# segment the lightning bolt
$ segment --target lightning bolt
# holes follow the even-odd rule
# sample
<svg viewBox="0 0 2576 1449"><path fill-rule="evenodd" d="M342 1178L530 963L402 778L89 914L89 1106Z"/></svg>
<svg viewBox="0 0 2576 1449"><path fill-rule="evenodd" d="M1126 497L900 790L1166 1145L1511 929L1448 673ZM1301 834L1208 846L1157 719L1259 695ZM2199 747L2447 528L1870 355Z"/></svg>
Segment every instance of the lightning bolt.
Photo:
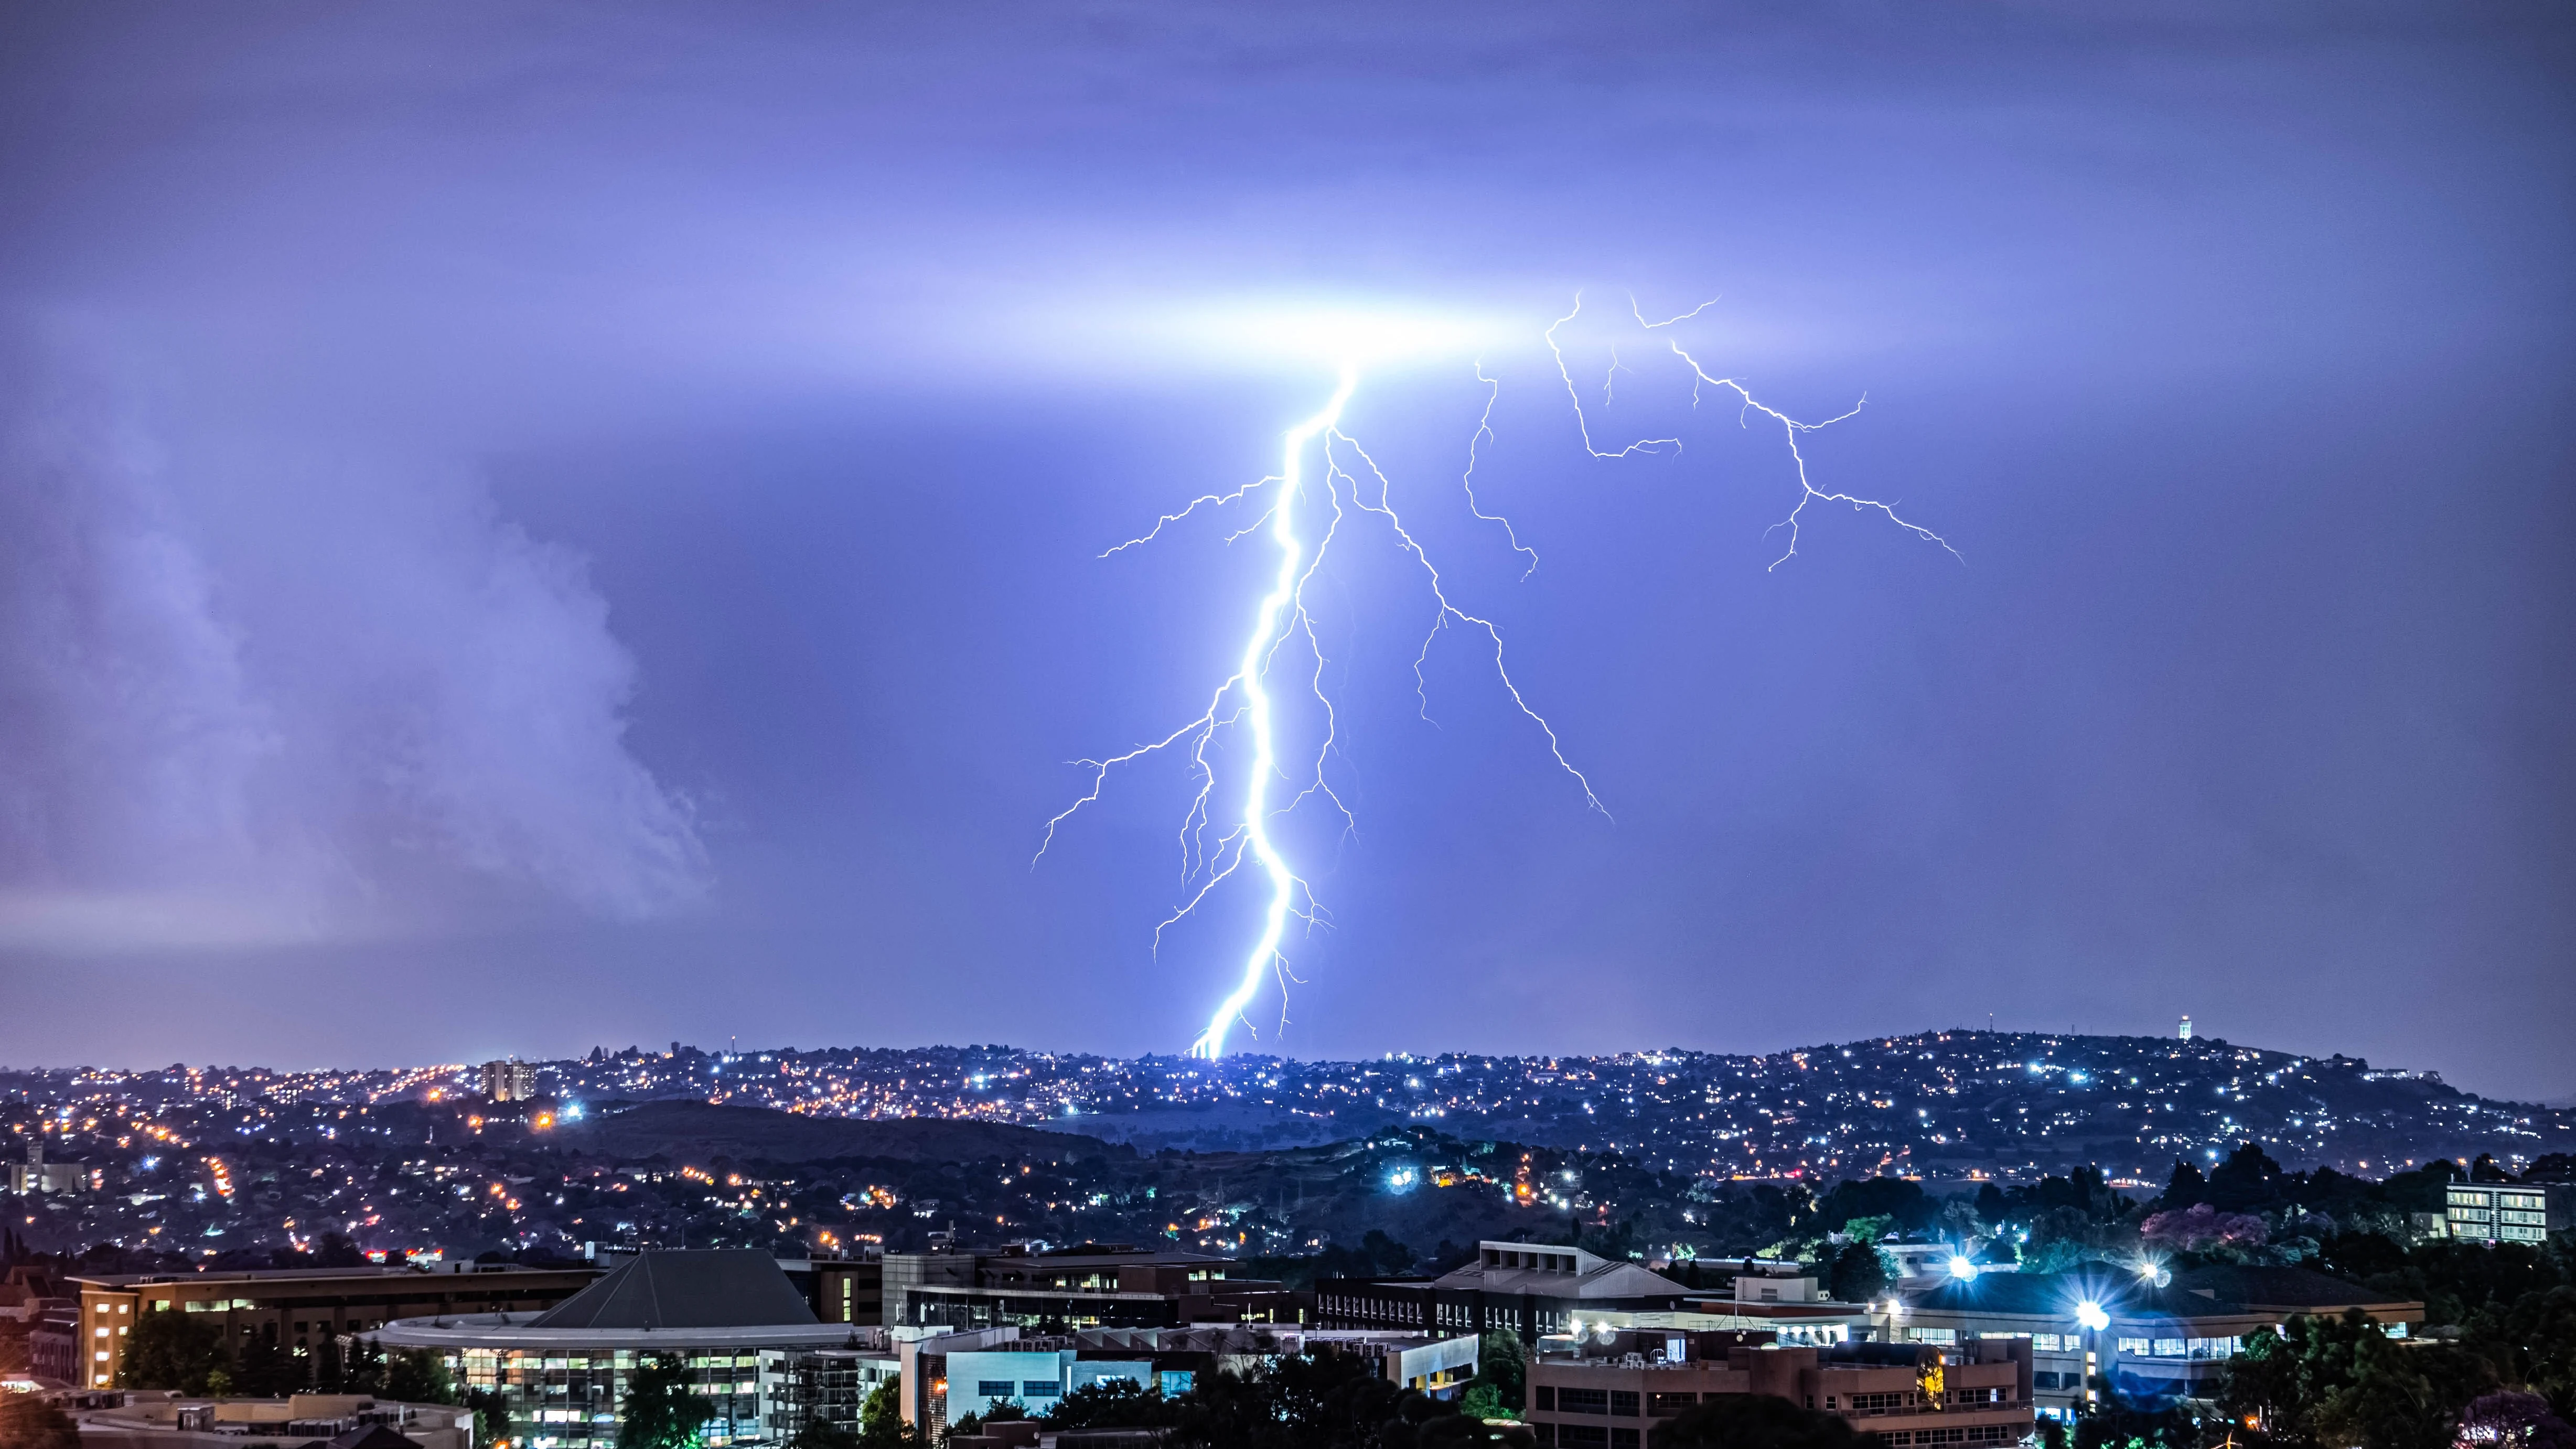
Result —
<svg viewBox="0 0 2576 1449"><path fill-rule="evenodd" d="M1284 433L1279 472L1227 492L1200 495L1138 535L1101 552L1103 559L1146 544L1206 508L1216 511L1263 495L1268 505L1256 520L1226 536L1229 543L1266 529L1276 560L1231 674L1215 687L1199 715L1161 737L1115 755L1073 762L1090 771L1089 788L1047 822L1032 866L1050 849L1059 827L1100 797L1113 770L1168 750L1183 750L1197 787L1177 838L1186 900L1154 928L1156 951L1167 928L1191 915L1220 885L1251 867L1268 889L1261 929L1190 1050L1195 1057L1220 1057L1236 1024L1252 1031L1247 1011L1268 980L1282 985L1282 1027L1290 973L1284 947L1292 917L1317 928L1330 920L1273 838L1272 823L1320 793L1342 817L1346 835L1356 822L1326 778L1325 764L1336 748L1338 719L1322 681L1327 661L1304 596L1350 511L1379 517L1426 577L1435 610L1413 666L1423 719L1430 719L1424 667L1442 632L1454 627L1483 635L1498 680L1516 708L1538 729L1553 760L1580 788L1588 808L1610 815L1587 778L1567 756L1555 728L1529 701L1508 670L1500 626L1453 603L1439 569L1402 520L1389 476L1340 422L1361 377L1356 363L1345 363L1325 405ZM1713 375L1674 338L1668 350L1690 372L1694 408L1708 389L1734 392L1742 426L1757 412L1782 427L1802 496L1773 531L1788 530L1788 547L1772 568L1796 556L1805 509L1821 501L1879 513L1901 528L1958 555L1945 538L1900 516L1892 503L1815 487L1799 439L1859 411L1809 424L1762 403L1735 377ZM1283 782L1271 678L1281 652L1298 640L1314 664L1307 682L1325 725L1306 783L1282 805L1272 805L1273 786ZM1542 334L1572 405L1582 446L1595 459L1616 459L1681 450L1679 437L1639 438L1615 449L1598 442L1558 335L1583 309L1579 292L1571 309ZM1476 496L1474 475L1481 447L1494 439L1490 421L1501 384L1478 361L1474 377L1489 388L1460 480L1470 515L1500 527L1511 550L1527 559L1524 580L1539 562L1504 515L1486 512ZM1248 734L1252 757L1241 782L1240 811L1220 830L1215 809L1219 780L1209 750L1229 728ZM1329 510L1311 549L1301 528L1301 505L1319 499ZM1716 300L1660 322L1649 322L1631 297L1639 328L1653 333L1697 317ZM1602 387L1604 407L1613 403L1616 375L1629 371L1614 351Z"/></svg>

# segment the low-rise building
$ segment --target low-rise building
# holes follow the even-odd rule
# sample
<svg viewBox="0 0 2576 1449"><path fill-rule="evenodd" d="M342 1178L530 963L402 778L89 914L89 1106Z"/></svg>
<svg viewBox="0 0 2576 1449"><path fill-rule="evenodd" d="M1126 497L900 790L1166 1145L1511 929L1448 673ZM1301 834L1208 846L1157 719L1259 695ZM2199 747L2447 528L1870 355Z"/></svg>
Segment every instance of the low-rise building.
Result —
<svg viewBox="0 0 2576 1449"><path fill-rule="evenodd" d="M819 1422L856 1434L866 1401L887 1383L900 1381L900 1361L878 1329L864 1328L854 1331L852 1343L846 1346L765 1350L760 1378L765 1390L764 1414L770 1441L784 1443L810 1424Z"/></svg>
<svg viewBox="0 0 2576 1449"><path fill-rule="evenodd" d="M298 1394L285 1399L192 1399L173 1394L134 1394L77 1415L85 1443L117 1445L117 1449L215 1449L250 1438L308 1447L327 1444L336 1449L475 1449L473 1410L464 1406L404 1403L366 1395Z"/></svg>
<svg viewBox="0 0 2576 1449"><path fill-rule="evenodd" d="M2503 1242L2543 1243L2552 1234L2576 1224L2576 1185L2549 1183L2453 1182L2446 1188L2446 1235L2452 1238L2486 1243Z"/></svg>
<svg viewBox="0 0 2576 1449"><path fill-rule="evenodd" d="M2295 1313L2335 1316L2358 1308L2391 1337L2404 1337L2423 1320L2423 1306L2303 1269L2217 1266L2174 1272L2162 1283L2124 1274L1981 1275L1901 1297L1881 1323L1880 1336L1894 1342L1948 1348L1976 1342L2023 1339L2031 1346L2035 1403L2043 1416L2069 1420L2082 1405L2101 1402L2106 1385L2127 1402L2163 1403L2184 1397L2208 1397L2225 1363L2257 1327L2277 1326Z"/></svg>
<svg viewBox="0 0 2576 1449"><path fill-rule="evenodd" d="M881 1260L882 1324L891 1329L933 1328L959 1332L1002 1326L1056 1332L1095 1327L1156 1328L1211 1322L1301 1323L1313 1300L1274 1281L1235 1277L1236 1265L1224 1258L1190 1253L1146 1251L1122 1244L1086 1244L1062 1249L889 1253Z"/></svg>
<svg viewBox="0 0 2576 1449"><path fill-rule="evenodd" d="M874 1331L820 1321L776 1261L758 1250L644 1251L548 1311L397 1320L366 1336L387 1349L427 1349L438 1352L460 1384L500 1394L509 1437L524 1449L587 1449L616 1443L627 1384L638 1367L667 1356L684 1368L686 1387L710 1400L717 1415L703 1430L704 1442L716 1448L774 1442L793 1433L774 1428L803 1410L806 1392L829 1386L822 1376L800 1381L793 1364L801 1351L882 1349Z"/></svg>
<svg viewBox="0 0 2576 1449"><path fill-rule="evenodd" d="M1222 1324L1160 1329L1095 1328L1054 1335L1033 1335L1009 1325L898 1341L905 1420L936 1435L955 1419L987 1413L996 1403L1012 1402L1030 1414L1043 1414L1065 1395L1103 1379L1124 1379L1170 1397L1188 1392L1204 1375L1249 1375L1297 1354L1340 1353L1365 1357L1387 1381L1439 1397L1453 1397L1475 1373L1480 1340L1472 1335L1445 1337L1371 1331L1323 1330L1272 1324Z"/></svg>
<svg viewBox="0 0 2576 1449"><path fill-rule="evenodd" d="M325 1341L404 1318L544 1310L576 1294L598 1275L590 1268L544 1269L462 1263L419 1266L70 1275L80 1295L79 1325L83 1362L75 1381L86 1387L118 1386L126 1340L141 1314L159 1311L212 1315L236 1350L258 1337L308 1360Z"/></svg>
<svg viewBox="0 0 2576 1449"><path fill-rule="evenodd" d="M1474 1260L1436 1278L1327 1279L1316 1286L1316 1322L1331 1328L1406 1330L1435 1335L1510 1329L1527 1341L1563 1331L1578 1317L1598 1320L1603 1313L1671 1311L1682 1308L1695 1292L1634 1262L1605 1259L1575 1247L1483 1240Z"/></svg>
<svg viewBox="0 0 2576 1449"><path fill-rule="evenodd" d="M30 1370L36 1377L68 1385L95 1385L91 1376L84 1372L81 1326L83 1317L75 1305L53 1300L37 1310L27 1325L26 1341Z"/></svg>
<svg viewBox="0 0 2576 1449"><path fill-rule="evenodd" d="M1666 1314L1596 1314L1590 1322L1596 1331L1604 1322L1616 1327L1651 1327L1767 1333L1770 1341L1785 1346L1828 1346L1871 1338L1875 1305L1833 1300L1813 1271L1794 1263L1755 1259L1736 1274L1728 1297L1686 1299L1682 1312Z"/></svg>
<svg viewBox="0 0 2576 1449"><path fill-rule="evenodd" d="M1556 1449L1643 1449L1650 1428L1715 1397L1769 1395L1843 1418L1885 1446L2014 1444L2029 1436L2033 1425L2030 1345L2015 1339L1947 1346L1858 1342L1819 1347L1747 1342L1748 1334L1647 1329L1612 1330L1583 1336L1551 1336L1528 1362L1526 1416L1541 1445Z"/></svg>

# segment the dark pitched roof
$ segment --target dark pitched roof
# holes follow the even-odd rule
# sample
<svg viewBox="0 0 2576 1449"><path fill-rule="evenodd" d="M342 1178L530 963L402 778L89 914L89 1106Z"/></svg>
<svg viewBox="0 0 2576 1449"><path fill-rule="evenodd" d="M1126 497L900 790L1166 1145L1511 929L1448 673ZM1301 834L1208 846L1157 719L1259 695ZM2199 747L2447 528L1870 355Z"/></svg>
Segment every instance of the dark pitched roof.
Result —
<svg viewBox="0 0 2576 1449"><path fill-rule="evenodd" d="M2303 1268L2216 1265L2182 1270L2173 1276L2172 1289L2221 1302L2268 1308L2317 1310L2396 1301L2388 1294Z"/></svg>
<svg viewBox="0 0 2576 1449"><path fill-rule="evenodd" d="M423 1449L418 1442L381 1423L354 1429L323 1442L331 1449Z"/></svg>
<svg viewBox="0 0 2576 1449"><path fill-rule="evenodd" d="M1966 1280L1950 1280L1919 1294L1907 1295L1914 1307L1947 1311L2061 1317L2071 1315L2078 1301L2108 1302L2129 1285L2110 1279L2099 1282L2080 1280L2073 1275L2016 1273L1990 1273Z"/></svg>
<svg viewBox="0 0 2576 1449"><path fill-rule="evenodd" d="M819 1323L805 1300L768 1253L755 1249L647 1251L530 1322L529 1327L616 1329L737 1327Z"/></svg>
<svg viewBox="0 0 2576 1449"><path fill-rule="evenodd" d="M2302 1268L2214 1266L2177 1271L2168 1285L2154 1288L2117 1272L2054 1274L1998 1273L1945 1283L1907 1299L1914 1308L1950 1312L2054 1316L2069 1316L2078 1301L2093 1300L2118 1317L2179 1319L2255 1311L2338 1311L2347 1306L2397 1302L2388 1295Z"/></svg>

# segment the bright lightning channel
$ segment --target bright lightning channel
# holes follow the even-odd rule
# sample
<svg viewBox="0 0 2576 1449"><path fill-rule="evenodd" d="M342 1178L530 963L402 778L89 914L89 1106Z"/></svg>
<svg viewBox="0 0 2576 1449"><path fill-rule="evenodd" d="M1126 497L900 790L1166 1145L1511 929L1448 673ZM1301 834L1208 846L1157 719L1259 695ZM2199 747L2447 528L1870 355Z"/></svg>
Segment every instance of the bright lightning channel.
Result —
<svg viewBox="0 0 2576 1449"><path fill-rule="evenodd" d="M1280 472L1224 494L1207 494L1158 519L1148 532L1103 551L1104 558L1150 542L1206 505L1220 508L1277 485L1263 518L1228 536L1228 543L1268 525L1278 564L1258 605L1234 672L1214 689L1200 715L1167 735L1118 755L1075 762L1092 770L1091 788L1047 822L1037 858L1051 846L1057 827L1100 796L1111 770L1185 742L1199 786L1180 832L1183 879L1198 889L1154 930L1155 942L1251 860L1267 880L1269 895L1261 931L1243 960L1235 981L1189 1049L1194 1057L1220 1057L1235 1024L1252 1031L1247 1012L1266 980L1277 977L1284 992L1291 977L1283 948L1290 917L1318 925L1322 914L1309 885L1292 869L1271 833L1271 822L1316 793L1327 797L1349 828L1353 817L1325 780L1324 765L1335 746L1336 713L1321 684L1325 660L1303 597L1344 519L1344 486L1352 509L1378 515L1427 575L1436 610L1415 662L1417 693L1429 718L1424 666L1440 632L1453 625L1482 631L1492 645L1493 668L1517 709L1541 730L1554 762L1579 785L1590 808L1609 815L1584 774L1567 758L1554 727L1531 706L1505 666L1502 633L1493 621L1458 608L1447 595L1439 571L1392 507L1392 484L1367 451L1339 425L1360 378L1357 361L1345 361L1326 405L1285 433ZM1903 529L1958 556L1945 538L1898 515L1891 503L1816 488L1810 480L1799 437L1857 414L1858 408L1816 424L1797 420L1759 401L1738 379L1711 375L1678 341L1667 338L1670 351L1690 370L1694 408L1707 388L1735 392L1741 421L1756 411L1782 426L1802 493L1780 525L1789 531L1788 547L1772 568L1797 555L1800 519L1810 503L1833 502L1880 514ZM1277 810L1269 803L1274 776L1282 779L1269 670L1291 635L1302 635L1315 667L1309 683L1325 719L1310 784ZM1219 731L1238 722L1249 730L1253 756L1244 781L1241 816L1208 845L1216 776L1207 754ZM1571 310L1546 328L1544 339L1571 401L1583 447L1595 458L1611 459L1681 450L1678 437L1641 438L1614 449L1598 443L1557 334L1582 311L1579 293ZM1478 446L1493 439L1489 421L1501 384L1478 363L1475 376L1489 388L1461 480L1472 516L1500 526L1512 550L1538 565L1505 516L1486 513L1474 495ZM1310 448L1318 454L1329 521L1310 553L1299 529L1298 503L1310 493L1306 465ZM1651 333L1695 318L1715 300L1661 322L1649 322L1631 299L1637 323ZM1629 372L1614 352L1603 386L1605 407L1618 372ZM1374 484L1374 502L1336 449L1352 458ZM1318 325L1350 337L1352 321L1332 318Z"/></svg>

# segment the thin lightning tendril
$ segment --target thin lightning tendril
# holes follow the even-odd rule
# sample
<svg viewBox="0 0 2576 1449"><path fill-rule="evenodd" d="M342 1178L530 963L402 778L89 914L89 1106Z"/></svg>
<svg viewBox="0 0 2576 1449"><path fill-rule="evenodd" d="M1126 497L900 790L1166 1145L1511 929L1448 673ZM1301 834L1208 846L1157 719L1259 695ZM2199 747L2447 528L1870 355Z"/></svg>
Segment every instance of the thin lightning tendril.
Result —
<svg viewBox="0 0 2576 1449"><path fill-rule="evenodd" d="M1557 331L1581 313L1581 295L1578 291L1568 313L1551 324L1544 334L1547 345L1555 361L1575 411L1579 431L1586 450L1595 458L1622 458L1640 453L1656 454L1668 447L1678 452L1682 444L1678 438L1638 439L1615 452L1605 451L1594 442L1583 409L1582 399L1557 340Z"/></svg>
<svg viewBox="0 0 2576 1449"><path fill-rule="evenodd" d="M1480 358L1475 367L1476 380L1488 386L1488 395L1476 429L1469 439L1467 463L1462 478L1462 485L1471 515L1481 520L1500 524L1511 549L1529 560L1521 578L1525 581L1538 566L1538 554L1520 542L1508 518L1483 512L1475 494L1473 478L1480 444L1495 440L1490 425L1491 414L1499 395L1500 379L1485 376Z"/></svg>
<svg viewBox="0 0 2576 1449"><path fill-rule="evenodd" d="M1565 757L1559 739L1549 722L1529 705L1504 665L1501 633L1492 621L1457 608L1445 594L1440 573L1394 511L1389 497L1391 485L1383 471L1358 443L1334 428L1325 434L1328 460L1332 441L1339 440L1366 465L1378 484L1379 500L1374 505L1361 498L1354 486L1354 506L1385 517L1395 535L1426 571L1439 610L1417 656L1414 668L1423 718L1428 722L1427 687L1422 670L1435 640L1452 620L1483 630L1492 644L1495 672L1518 709L1544 732L1555 761L1581 785L1588 805L1608 818L1609 812L1596 795L1587 777Z"/></svg>
<svg viewBox="0 0 2576 1449"><path fill-rule="evenodd" d="M1785 519L1766 532L1786 527L1789 533L1787 550L1765 570L1773 571L1798 553L1800 517L1810 502L1845 502L1856 511L1875 510L1900 527L1922 539L1938 544L1964 564L1964 559L1944 537L1900 516L1892 503L1836 492L1819 491L1809 479L1806 460L1799 445L1799 434L1813 432L1858 414L1866 398L1843 414L1814 423L1798 421L1759 401L1737 380L1711 376L1677 341L1670 341L1671 351L1692 369L1694 407L1702 385L1727 388L1740 397L1739 422L1746 410L1760 412L1781 424L1803 495Z"/></svg>
<svg viewBox="0 0 2576 1449"><path fill-rule="evenodd" d="M1221 885L1252 863L1270 887L1262 928L1228 992L1190 1048L1194 1056L1219 1057L1235 1023L1254 1030L1244 1013L1267 980L1281 986L1280 1025L1285 1028L1287 987L1298 980L1282 947L1290 919L1328 930L1332 920L1272 839L1271 823L1320 794L1342 818L1345 840L1356 834L1356 817L1326 777L1326 762L1338 752L1338 714L1323 681L1329 662L1306 604L1306 589L1322 568L1349 510L1378 516L1423 570L1436 608L1413 665L1420 713L1429 722L1426 663L1442 632L1454 626L1481 632L1492 647L1492 667L1516 708L1541 731L1554 762L1580 786L1588 807L1610 817L1590 781L1567 757L1554 726L1531 705L1506 667L1500 625L1452 602L1440 571L1397 513L1389 476L1340 422L1358 383L1356 367L1345 366L1325 407L1285 433L1280 471L1227 493L1202 495L1138 535L1101 552L1103 558L1149 543L1205 506L1220 509L1275 487L1259 517L1225 536L1229 543L1267 528L1278 561L1233 673L1215 688L1198 716L1161 738L1107 758L1073 761L1092 772L1088 790L1047 821L1033 866L1051 846L1059 826L1099 799L1113 769L1182 745L1197 785L1177 840L1187 899L1153 929L1156 953L1167 929L1191 915ZM1671 352L1691 371L1694 408L1707 388L1730 389L1738 398L1740 426L1756 411L1781 425L1802 493L1797 504L1773 529L1788 529L1788 548L1771 569L1797 556L1803 512L1810 503L1831 502L1873 512L1959 557L1945 538L1900 516L1892 503L1819 489L1810 480L1799 437L1855 415L1859 408L1814 424L1795 419L1759 401L1737 379L1711 375L1678 341L1667 338ZM1280 767L1269 678L1294 636L1313 661L1306 683L1323 716L1311 775L1284 804L1272 805L1271 785L1289 780ZM1557 332L1581 313L1581 294L1544 332L1588 454L1606 460L1681 449L1679 438L1641 438L1613 451L1597 443ZM1240 817L1211 839L1218 779L1209 752L1222 731L1242 726L1249 735L1253 756L1244 778ZM1500 525L1511 550L1529 560L1523 579L1536 569L1537 553L1522 543L1508 518L1482 510L1473 477L1482 445L1494 440L1490 422L1501 384L1477 362L1475 377L1489 388L1460 479L1470 515ZM1311 498L1305 463L1312 447L1320 464L1320 493L1331 512L1310 554L1299 531L1298 506ZM1631 311L1642 330L1656 331L1696 318L1717 299L1659 322L1649 321L1631 293ZM1625 368L1614 349L1603 383L1603 406L1615 401L1615 379Z"/></svg>

